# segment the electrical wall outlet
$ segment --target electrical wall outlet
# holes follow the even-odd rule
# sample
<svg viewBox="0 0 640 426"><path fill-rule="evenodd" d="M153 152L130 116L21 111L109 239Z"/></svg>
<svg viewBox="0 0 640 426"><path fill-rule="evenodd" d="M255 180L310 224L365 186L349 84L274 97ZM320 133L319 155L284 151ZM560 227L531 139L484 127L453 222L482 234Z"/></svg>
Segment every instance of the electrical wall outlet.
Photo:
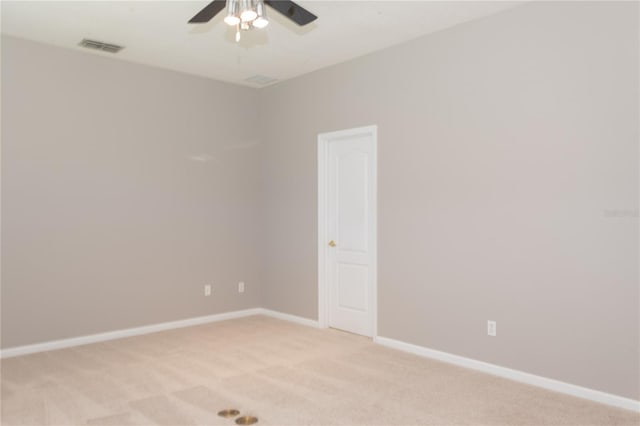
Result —
<svg viewBox="0 0 640 426"><path fill-rule="evenodd" d="M496 326L496 321L488 320L487 325L487 334L494 337L496 336L497 328L496 330L497 324Z"/></svg>
<svg viewBox="0 0 640 426"><path fill-rule="evenodd" d="M208 284L204 286L204 295L206 296L210 296L211 294L212 288L210 284Z"/></svg>
<svg viewBox="0 0 640 426"><path fill-rule="evenodd" d="M239 281L241 282L238 282L238 292L240 293L244 293L245 291L245 283L243 281Z"/></svg>

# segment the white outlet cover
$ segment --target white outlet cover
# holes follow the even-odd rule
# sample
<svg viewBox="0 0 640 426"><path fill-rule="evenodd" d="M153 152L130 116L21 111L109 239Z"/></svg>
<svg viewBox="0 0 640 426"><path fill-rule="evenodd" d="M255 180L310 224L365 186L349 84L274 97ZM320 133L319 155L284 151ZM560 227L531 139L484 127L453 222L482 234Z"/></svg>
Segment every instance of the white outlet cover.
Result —
<svg viewBox="0 0 640 426"><path fill-rule="evenodd" d="M204 288L204 295L206 296L210 296L211 294L211 285L205 285Z"/></svg>
<svg viewBox="0 0 640 426"><path fill-rule="evenodd" d="M238 289L239 293L244 293L245 289L245 283L241 281L241 282L238 283Z"/></svg>
<svg viewBox="0 0 640 426"><path fill-rule="evenodd" d="M495 337L497 334L497 326L496 321L488 320L487 325L487 334L490 336Z"/></svg>

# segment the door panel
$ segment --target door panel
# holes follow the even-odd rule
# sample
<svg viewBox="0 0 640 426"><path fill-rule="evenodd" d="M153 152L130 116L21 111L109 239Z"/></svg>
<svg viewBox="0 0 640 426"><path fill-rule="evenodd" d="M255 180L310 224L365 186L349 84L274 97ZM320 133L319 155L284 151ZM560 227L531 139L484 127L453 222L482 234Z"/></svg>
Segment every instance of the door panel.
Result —
<svg viewBox="0 0 640 426"><path fill-rule="evenodd" d="M337 153L336 179L337 203L336 209L337 221L336 237L340 240L340 251L346 251L366 253L367 249L367 195L366 191L368 176L368 154L358 151L348 152L343 156Z"/></svg>
<svg viewBox="0 0 640 426"><path fill-rule="evenodd" d="M343 263L338 263L337 268L336 281L337 301L339 309L348 309L360 312L366 312L368 308L368 293L367 289L368 283L368 271L366 266Z"/></svg>

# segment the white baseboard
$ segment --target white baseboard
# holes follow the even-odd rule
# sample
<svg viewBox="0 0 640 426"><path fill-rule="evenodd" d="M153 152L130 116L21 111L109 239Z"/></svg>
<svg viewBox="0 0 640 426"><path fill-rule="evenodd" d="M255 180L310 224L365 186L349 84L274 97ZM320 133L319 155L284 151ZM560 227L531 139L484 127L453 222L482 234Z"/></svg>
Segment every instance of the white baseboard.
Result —
<svg viewBox="0 0 640 426"><path fill-rule="evenodd" d="M0 351L0 359L77 346L129 337L173 329L232 319L256 315L263 315L284 320L303 325L318 328L318 322L313 320L279 312L262 308L253 308L242 310L186 319L182 320L160 323L151 325L120 330L40 343L4 349Z"/></svg>
<svg viewBox="0 0 640 426"><path fill-rule="evenodd" d="M434 359L448 363L494 375L561 393L629 410L640 412L640 401L635 400L587 388L508 368L424 347L388 338L377 336L373 341L384 346L421 356Z"/></svg>
<svg viewBox="0 0 640 426"><path fill-rule="evenodd" d="M316 328L320 327L318 321L305 318L272 310L268 309L260 308L261 314L271 317L292 322L303 325L312 327Z"/></svg>
<svg viewBox="0 0 640 426"><path fill-rule="evenodd" d="M635 400L575 385L480 361L388 338L376 336L374 342L394 349L476 370L554 391L609 405L634 411L640 412L640 401ZM315 328L319 327L318 321L313 320L263 308L253 308L243 310L186 319L84 336L4 349L0 351L0 358L6 358L46 351L66 348L145 334L255 315L263 315Z"/></svg>
<svg viewBox="0 0 640 426"><path fill-rule="evenodd" d="M47 342L4 349L0 351L0 358L6 358L52 350L60 349L128 337L179 328L226 320L256 315L265 313L261 308L249 309L198 317L175 321L167 322L120 330Z"/></svg>

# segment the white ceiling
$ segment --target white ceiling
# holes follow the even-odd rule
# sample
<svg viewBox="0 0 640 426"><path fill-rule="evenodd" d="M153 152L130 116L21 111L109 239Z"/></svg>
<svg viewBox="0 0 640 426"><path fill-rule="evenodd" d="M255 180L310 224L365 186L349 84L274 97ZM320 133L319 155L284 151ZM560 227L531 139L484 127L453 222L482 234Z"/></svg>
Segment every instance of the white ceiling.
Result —
<svg viewBox="0 0 640 426"><path fill-rule="evenodd" d="M240 43L234 43L234 30L223 23L224 11L205 24L187 24L188 20L207 4L208 0L186 1L10 1L2 0L2 30L4 34L118 59L160 67L253 87L259 86L243 80L250 76L262 75L284 80L400 43L455 25L502 11L522 3L507 1L322 1L298 0L299 4L318 16L316 21L304 27L299 27L272 9L268 9L270 24L266 29L244 32ZM77 45L83 37L126 46L117 54L86 50Z"/></svg>

